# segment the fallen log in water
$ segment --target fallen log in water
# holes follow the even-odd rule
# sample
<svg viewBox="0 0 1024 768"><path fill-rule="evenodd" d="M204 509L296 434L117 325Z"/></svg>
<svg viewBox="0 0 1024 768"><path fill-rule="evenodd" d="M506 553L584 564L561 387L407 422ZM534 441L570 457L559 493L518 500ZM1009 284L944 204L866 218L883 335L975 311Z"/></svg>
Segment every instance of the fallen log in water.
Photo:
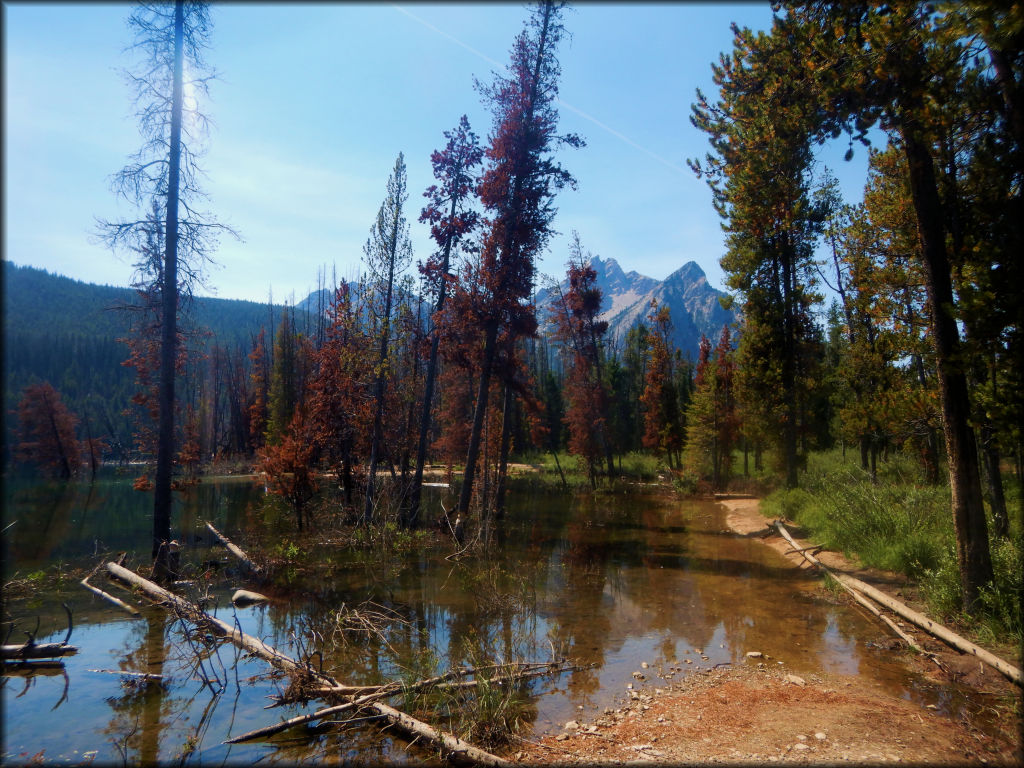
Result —
<svg viewBox="0 0 1024 768"><path fill-rule="evenodd" d="M221 620L211 616L197 606L186 600L139 576L130 570L113 562L108 562L105 567L114 578L140 590L145 596L154 602L172 607L177 612L195 623L208 629L214 634L227 639L244 650L267 661L276 667L290 672L299 671L309 671L305 667L260 640L245 633Z"/></svg>
<svg viewBox="0 0 1024 768"><path fill-rule="evenodd" d="M953 632L944 626L911 609L906 605L864 582L851 576L833 571L805 551L802 556L832 575L838 582L869 597L959 651L973 655L999 672L1019 686L1024 687L1024 680L1021 670ZM796 548L795 542L781 522L776 521L775 526L784 537Z"/></svg>
<svg viewBox="0 0 1024 768"><path fill-rule="evenodd" d="M6 645L0 646L0 657L4 660L45 659L73 655L78 652L78 648L64 643L50 643L36 644L31 641L20 645Z"/></svg>
<svg viewBox="0 0 1024 768"><path fill-rule="evenodd" d="M336 680L294 660L277 650L206 613L188 601L112 562L108 562L105 567L113 577L142 591L151 601L171 607L180 615L222 637L249 652L266 660L276 667L310 677L320 683L335 687L339 685ZM467 763L495 766L506 766L510 763L451 735L438 731L431 726L385 704L371 699L391 694L382 692L339 706L347 709L358 706L383 716L390 725L415 738L420 738L436 745L451 759ZM293 718L286 727L321 717L301 716L307 720ZM336 708L327 708L335 712L345 710Z"/></svg>
<svg viewBox="0 0 1024 768"><path fill-rule="evenodd" d="M256 563L251 560L245 552L217 530L211 523L207 522L206 527L220 542L224 546L250 570L255 574L260 574L262 570Z"/></svg>
<svg viewBox="0 0 1024 768"><path fill-rule="evenodd" d="M579 667L558 663L535 662L516 664L497 664L471 668L465 668L403 686L399 683L361 686L325 686L309 691L321 696L381 694L385 697L428 690L453 690L474 688L482 684L500 684L513 683L530 678L579 669ZM489 678L469 680L456 680L469 675L478 675L481 671L497 669L511 670Z"/></svg>
<svg viewBox="0 0 1024 768"><path fill-rule="evenodd" d="M56 659L46 659L44 660L5 660L2 667L2 675L6 677L15 676L31 677L36 675L55 676L64 673L65 669L63 662Z"/></svg>
<svg viewBox="0 0 1024 768"><path fill-rule="evenodd" d="M81 579L80 584L87 589L103 599L120 608L136 618L141 617L141 613L135 608L131 606L110 594L92 585L88 581L88 577Z"/></svg>

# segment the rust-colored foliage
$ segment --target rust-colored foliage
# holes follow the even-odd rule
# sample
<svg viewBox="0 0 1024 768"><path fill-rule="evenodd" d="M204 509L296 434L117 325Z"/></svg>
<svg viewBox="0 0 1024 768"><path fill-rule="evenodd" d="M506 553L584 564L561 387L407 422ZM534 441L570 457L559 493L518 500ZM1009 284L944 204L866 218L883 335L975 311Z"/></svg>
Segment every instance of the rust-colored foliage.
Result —
<svg viewBox="0 0 1024 768"><path fill-rule="evenodd" d="M66 480L79 472L81 464L81 446L75 433L79 420L63 403L59 394L47 381L25 388L18 409L18 428L15 455L17 460L37 466L45 472Z"/></svg>
<svg viewBox="0 0 1024 768"><path fill-rule="evenodd" d="M665 455L671 468L683 446L683 432L677 395L674 383L672 367L673 345L671 341L671 316L668 306L658 307L656 301L651 301L651 313L648 318L652 326L646 379L641 401L645 409L643 445L647 448Z"/></svg>
<svg viewBox="0 0 1024 768"><path fill-rule="evenodd" d="M201 455L200 444L200 428L199 417L194 407L190 404L187 408L183 425L183 438L182 445L176 457L176 462L184 471L184 476L173 483L173 487L179 490L184 487L198 484L198 472Z"/></svg>
<svg viewBox="0 0 1024 768"><path fill-rule="evenodd" d="M249 425L249 444L251 449L259 450L264 444L268 412L268 403L270 372L269 370L265 329L261 327L259 334L253 339L252 348L249 354L250 366L250 399L248 403Z"/></svg>
<svg viewBox="0 0 1024 768"><path fill-rule="evenodd" d="M369 451L369 437L372 421L372 392L373 370L370 360L371 340L359 321L359 310L353 303L351 292L347 284L343 283L336 290L334 301L330 309L324 344L314 354L315 371L310 380L307 398L311 439L322 457L332 466L339 469L347 503L352 504L352 466Z"/></svg>
<svg viewBox="0 0 1024 768"><path fill-rule="evenodd" d="M606 421L608 406L607 391L601 375L601 343L608 326L607 322L599 320L602 296L596 284L597 272L584 261L578 235L574 232L573 253L567 272L568 290L563 293L559 287L558 296L552 304L555 323L555 338L563 344L562 353L566 361L565 397L568 403L564 419L569 431L569 452L585 461L592 483L601 460L607 457L610 473L613 468Z"/></svg>
<svg viewBox="0 0 1024 768"><path fill-rule="evenodd" d="M306 506L316 493L317 485L313 472L315 452L311 426L302 407L298 407L278 444L266 446L260 453L260 470L265 473L269 490L285 499L296 513L299 531L304 527L303 514Z"/></svg>

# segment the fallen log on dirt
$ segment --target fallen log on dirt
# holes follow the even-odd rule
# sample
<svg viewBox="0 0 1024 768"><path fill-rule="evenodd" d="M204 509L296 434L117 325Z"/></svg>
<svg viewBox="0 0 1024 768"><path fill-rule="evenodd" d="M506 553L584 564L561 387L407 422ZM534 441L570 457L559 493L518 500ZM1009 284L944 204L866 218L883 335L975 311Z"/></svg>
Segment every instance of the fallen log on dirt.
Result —
<svg viewBox="0 0 1024 768"><path fill-rule="evenodd" d="M78 652L78 648L64 643L50 643L36 644L30 641L19 645L6 645L0 646L0 657L4 660L46 659L73 655Z"/></svg>
<svg viewBox="0 0 1024 768"><path fill-rule="evenodd" d="M853 597L855 601L889 626L911 649L928 657L943 670L942 665L934 655L925 651L912 638L890 619L886 616L869 600L856 590L839 578L840 574L835 573L815 557L816 551L822 547L810 547L798 548L788 531L780 522L775 521L779 531L790 543L792 548L786 552L800 553L809 563L822 569Z"/></svg>
<svg viewBox="0 0 1024 768"><path fill-rule="evenodd" d="M1024 679L1021 670L953 632L944 626L911 609L906 605L864 582L851 576L833 571L812 556L801 553L813 563L832 575L838 582L869 597L959 651L969 653L998 671L1019 686L1024 687ZM775 526L784 537L796 548L795 542L781 522L776 521Z"/></svg>
<svg viewBox="0 0 1024 768"><path fill-rule="evenodd" d="M322 684L338 686L338 681L294 660L255 638L206 613L188 601L139 576L133 572L112 562L108 562L105 567L113 577L142 591L151 601L171 607L179 614L279 668L309 677ZM369 700L373 697L383 697L382 693L369 695L359 706L382 716L393 726L405 733L438 745L443 754L457 761L494 766L508 766L508 762L455 737L436 730L431 726L381 702ZM351 708L352 703L340 707Z"/></svg>
<svg viewBox="0 0 1024 768"><path fill-rule="evenodd" d="M207 522L206 525L208 529L218 540L223 545L251 571L255 574L260 574L262 571L261 567L251 560L245 552L217 530L211 523Z"/></svg>

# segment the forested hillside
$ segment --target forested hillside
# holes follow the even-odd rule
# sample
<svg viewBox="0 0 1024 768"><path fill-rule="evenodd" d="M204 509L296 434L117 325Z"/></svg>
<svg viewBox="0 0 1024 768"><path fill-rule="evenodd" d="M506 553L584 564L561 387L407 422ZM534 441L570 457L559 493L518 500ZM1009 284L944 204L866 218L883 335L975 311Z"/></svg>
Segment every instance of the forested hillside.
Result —
<svg viewBox="0 0 1024 768"><path fill-rule="evenodd" d="M134 371L122 364L129 356L128 346L120 340L128 336L132 311L138 297L133 289L87 283L3 261L3 295L4 403L6 446L11 446L18 402L26 385L48 380L61 395L64 402L83 422L81 431L105 436L113 458L131 451L133 426L126 412L138 387ZM252 302L202 297L189 302L183 315L191 332L187 338L200 363L216 349L247 353L261 328L273 328L280 319L281 307ZM297 324L307 333L315 333L315 318L303 310L295 310Z"/></svg>

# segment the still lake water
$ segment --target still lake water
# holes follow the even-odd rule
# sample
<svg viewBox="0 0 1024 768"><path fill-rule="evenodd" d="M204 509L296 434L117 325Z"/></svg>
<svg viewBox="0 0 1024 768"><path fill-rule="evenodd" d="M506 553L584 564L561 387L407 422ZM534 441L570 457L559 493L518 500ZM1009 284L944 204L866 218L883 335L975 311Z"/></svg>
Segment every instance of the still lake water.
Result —
<svg viewBox="0 0 1024 768"><path fill-rule="evenodd" d="M826 672L853 675L954 716L970 703L954 688L935 685L908 671L896 654L871 648L885 634L857 610L830 602L815 575L796 568L761 543L728 533L723 508L711 502L681 500L652 488L623 495L559 496L522 482L512 485L501 544L485 557L446 561L452 549L414 549L390 558L377 551L312 547L252 478L206 479L177 502L173 527L184 544L183 562L218 606L210 611L292 656L322 650L324 670L347 684L372 684L404 675L411 680L459 665L494 660L550 660L552 651L587 668L528 682L528 735L555 731L569 719L591 719L606 707L616 707L644 661L647 687L664 684L655 674L681 664L685 672L725 663L744 664L747 651L760 651L798 676ZM129 566L147 562L152 496L132 490L130 479L110 476L92 484L45 484L8 479L4 494L3 540L4 582L28 578L39 587L31 597L4 597L4 620L16 622L8 643L21 642L39 619L38 642L59 642L67 631L63 602L73 611L75 656L66 657L63 673L3 677L3 763L25 762L37 755L47 763L109 763L228 764L367 761L421 762L429 753L383 735L372 724L336 730L296 730L271 740L224 746L229 737L317 708L317 703L264 709L288 684L262 661L241 657L230 645L208 646L160 609L146 608L137 620L100 601L63 573L70 567L90 569L112 553L129 552ZM204 522L209 521L244 548L275 548L295 563L279 570L275 586L256 586L237 570L224 550L211 544ZM383 638L342 632L336 613L369 601L401 618ZM254 586L273 597L269 605L236 610L229 602L234 588ZM163 674L165 685L134 686L98 669ZM330 564L312 577L301 565L307 556ZM438 510L440 489L430 489L425 508ZM201 675L221 681L216 693L202 682ZM205 659L197 670L195 650Z"/></svg>

